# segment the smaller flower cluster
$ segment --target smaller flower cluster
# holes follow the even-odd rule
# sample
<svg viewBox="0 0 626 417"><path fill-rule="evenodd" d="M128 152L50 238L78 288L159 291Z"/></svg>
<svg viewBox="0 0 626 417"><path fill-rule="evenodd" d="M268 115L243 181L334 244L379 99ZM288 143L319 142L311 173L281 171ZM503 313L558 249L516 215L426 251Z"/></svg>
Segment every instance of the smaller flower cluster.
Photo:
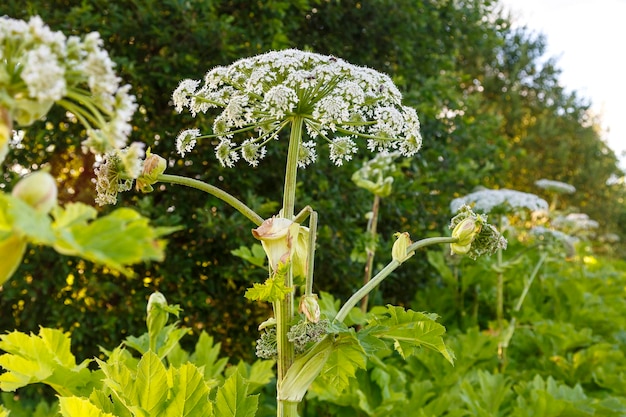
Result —
<svg viewBox="0 0 626 417"><path fill-rule="evenodd" d="M453 254L466 255L472 259L485 255L491 255L500 249L506 249L507 245L507 241L492 224L487 223L487 216L483 214L475 214L468 205L463 205L458 209L458 214L453 217L449 226L452 231L452 236L459 240L455 243L451 244L451 251Z"/></svg>
<svg viewBox="0 0 626 417"><path fill-rule="evenodd" d="M470 205L475 211L483 213L490 213L494 212L501 213L514 213L526 209L532 212L539 211L547 211L549 206L545 200L533 194L507 189L484 189L453 200L450 205L452 212L457 212L463 205Z"/></svg>
<svg viewBox="0 0 626 417"><path fill-rule="evenodd" d="M570 184L554 180L544 179L539 179L534 184L540 188L560 194L571 194L576 192L576 188Z"/></svg>
<svg viewBox="0 0 626 417"><path fill-rule="evenodd" d="M287 334L288 340L294 344L296 354L297 353L301 353L305 351L308 344L320 341L328 332L329 320L325 319L320 320L317 322L312 322L306 319L304 319L297 324L291 327Z"/></svg>
<svg viewBox="0 0 626 417"><path fill-rule="evenodd" d="M394 172L398 170L397 166L394 162L400 155L399 151L390 153L380 153L370 160L363 164L363 166L352 175L352 181L358 186L367 190L380 197L387 197L391 194L394 177L393 176Z"/></svg>
<svg viewBox="0 0 626 417"><path fill-rule="evenodd" d="M142 158L144 157L144 144L138 142L134 142L128 147L122 150L114 150L107 153L104 157L103 162L94 169L96 176L96 188L97 196L95 202L100 205L113 204L117 203L117 193L130 190L133 184L133 180L137 179L141 174L143 166Z"/></svg>
<svg viewBox="0 0 626 417"><path fill-rule="evenodd" d="M96 153L104 153L114 149L124 147L131 130L130 120L136 109L135 97L129 94L130 85L120 85L121 80L114 72L115 65L103 47L103 42L98 33L92 32L82 39L76 36L66 37L63 33L53 31L36 15L27 22L6 17L0 17L0 107L7 110L11 119L20 125L27 126L46 115L54 103L61 105L86 127L88 139L82 144Z"/></svg>

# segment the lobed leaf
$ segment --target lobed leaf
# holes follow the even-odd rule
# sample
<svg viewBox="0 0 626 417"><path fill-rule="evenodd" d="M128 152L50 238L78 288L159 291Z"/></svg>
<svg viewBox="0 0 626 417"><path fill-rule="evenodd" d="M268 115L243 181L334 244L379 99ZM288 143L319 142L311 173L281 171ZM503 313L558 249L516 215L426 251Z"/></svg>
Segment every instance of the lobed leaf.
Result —
<svg viewBox="0 0 626 417"><path fill-rule="evenodd" d="M258 407L258 395L248 396L248 386L247 381L243 378L239 372L236 372L226 380L223 386L218 389L215 404L215 417L254 417Z"/></svg>
<svg viewBox="0 0 626 417"><path fill-rule="evenodd" d="M445 327L435 321L437 316L433 314L427 314L388 305L383 314L379 314L367 325L366 329L371 330L371 333L379 338L392 340L395 349L404 358L415 354L420 347L425 347L440 353L452 364L454 364L454 358L453 354L445 345L442 336L445 332Z"/></svg>
<svg viewBox="0 0 626 417"><path fill-rule="evenodd" d="M7 371L0 376L0 388L4 391L13 391L26 385L41 382L49 385L61 394L78 395L91 392L90 385L97 383L87 367L90 361L84 361L80 365L76 364L74 355L70 352L70 340L68 335L56 329L40 328L39 335L27 334L16 331L0 336L0 349L8 352L0 356L0 366Z"/></svg>

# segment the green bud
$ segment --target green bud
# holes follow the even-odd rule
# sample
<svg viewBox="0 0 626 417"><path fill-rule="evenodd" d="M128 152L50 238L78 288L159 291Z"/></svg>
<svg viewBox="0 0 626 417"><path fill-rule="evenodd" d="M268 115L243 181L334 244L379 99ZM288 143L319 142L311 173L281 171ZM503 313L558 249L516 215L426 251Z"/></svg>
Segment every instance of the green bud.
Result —
<svg viewBox="0 0 626 417"><path fill-rule="evenodd" d="M158 176L164 173L167 166L167 161L159 155L152 154L149 148L146 152L146 157L143 163L142 171L136 181L136 190L146 193L153 191L152 185L158 181Z"/></svg>
<svg viewBox="0 0 626 417"><path fill-rule="evenodd" d="M470 251L472 243L480 232L482 227L476 218L468 217L457 224L452 231L452 237L457 238L457 242L450 245L452 254L466 254Z"/></svg>
<svg viewBox="0 0 626 417"><path fill-rule="evenodd" d="M487 222L487 216L474 213L472 209L467 205L463 205L452 219L449 228L453 230L452 237L458 238L457 242L450 244L452 254L466 255L472 259L485 255L491 255L501 249L505 249L507 245L507 241L494 226Z"/></svg>
<svg viewBox="0 0 626 417"><path fill-rule="evenodd" d="M319 322L321 313L320 312L320 308L318 302L318 298L316 294L306 295L302 296L299 306L299 312L305 315L306 319L310 322L315 323Z"/></svg>
<svg viewBox="0 0 626 417"><path fill-rule="evenodd" d="M44 213L49 213L52 208L57 205L57 196L58 192L55 179L48 172L42 171L36 171L23 178L17 183L12 192L13 196L25 202L39 212Z"/></svg>
<svg viewBox="0 0 626 417"><path fill-rule="evenodd" d="M408 232L398 232L393 235L397 238L392 248L392 259L400 263L402 263L414 255L414 251L408 252L408 248L412 243L410 236Z"/></svg>
<svg viewBox="0 0 626 417"><path fill-rule="evenodd" d="M165 326L168 320L169 315L168 310L168 305L166 299L162 293L155 291L149 298L147 306L147 324L151 350L156 352L156 344L157 336Z"/></svg>

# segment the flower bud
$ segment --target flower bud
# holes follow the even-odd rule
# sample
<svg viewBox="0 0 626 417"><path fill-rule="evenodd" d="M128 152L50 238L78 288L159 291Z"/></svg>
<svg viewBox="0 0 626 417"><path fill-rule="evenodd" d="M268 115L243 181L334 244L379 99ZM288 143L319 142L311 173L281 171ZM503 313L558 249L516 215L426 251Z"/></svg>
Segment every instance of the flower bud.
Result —
<svg viewBox="0 0 626 417"><path fill-rule="evenodd" d="M252 230L253 236L260 240L268 258L271 270L275 273L281 265L286 265L290 262L300 231L300 225L288 219L279 217L273 217L266 220L257 228Z"/></svg>
<svg viewBox="0 0 626 417"><path fill-rule="evenodd" d="M319 322L321 313L320 308L318 302L318 298L316 294L306 295L302 296L299 306L299 312L305 315L306 319L310 322L315 323Z"/></svg>
<svg viewBox="0 0 626 417"><path fill-rule="evenodd" d="M48 172L42 171L36 171L23 178L17 183L12 192L12 195L25 202L39 212L44 213L48 213L57 203L57 196L58 192L55 179Z"/></svg>
<svg viewBox="0 0 626 417"><path fill-rule="evenodd" d="M482 226L474 217L468 217L457 224L452 231L452 237L457 238L457 242L451 244L451 252L454 254L459 254L463 255L468 253L471 248L471 244L481 231Z"/></svg>
<svg viewBox="0 0 626 417"><path fill-rule="evenodd" d="M156 340L159 333L165 326L168 320L169 315L168 310L168 305L166 299L162 293L157 291L150 295L147 306L147 324L151 350L156 351Z"/></svg>
<svg viewBox="0 0 626 417"><path fill-rule="evenodd" d="M151 153L149 148L146 153L146 157L143 163L142 171L136 181L136 188L137 190L145 193L153 191L152 185L156 183L158 179L158 176L164 173L167 166L167 161L161 156Z"/></svg>
<svg viewBox="0 0 626 417"><path fill-rule="evenodd" d="M400 263L402 263L414 255L414 251L407 253L409 247L412 243L408 232L404 232L402 233L398 232L393 235L397 238L392 248L392 259Z"/></svg>

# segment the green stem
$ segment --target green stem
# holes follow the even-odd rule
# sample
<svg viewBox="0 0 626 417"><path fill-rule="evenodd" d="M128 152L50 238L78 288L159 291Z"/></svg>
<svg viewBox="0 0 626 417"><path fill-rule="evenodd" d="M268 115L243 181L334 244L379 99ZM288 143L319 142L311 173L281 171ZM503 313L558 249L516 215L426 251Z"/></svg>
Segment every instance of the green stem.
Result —
<svg viewBox="0 0 626 417"><path fill-rule="evenodd" d="M255 212L235 197L224 191L214 186L195 179L179 176L166 174L158 175L158 181L173 184L183 185L203 191L220 199L233 207L258 226L262 224L264 220Z"/></svg>
<svg viewBox="0 0 626 417"><path fill-rule="evenodd" d="M295 354L293 344L286 338L289 327L294 318L294 295L292 291L284 299L277 303L275 310L277 333L277 386L280 386L294 360ZM282 217L292 220L294 216L297 173L297 166L300 144L302 139L303 117L294 116L291 127L286 167L283 198ZM297 403L278 400L277 417L297 417ZM293 288L293 274L291 268L285 276L285 287Z"/></svg>
<svg viewBox="0 0 626 417"><path fill-rule="evenodd" d="M512 338L516 329L516 316L513 316L510 321L507 329L503 336L502 340L499 345L499 352L501 359L501 371L503 371L506 366L507 361L506 358L506 351ZM543 253L533 270L529 278L526 282L519 299L514 308L514 313L519 313L530 288L534 281L541 267L545 261L548 255L547 253Z"/></svg>
<svg viewBox="0 0 626 417"><path fill-rule="evenodd" d="M503 272L498 272L497 278L496 295L496 315L498 332L502 331L503 324L504 296L504 276ZM497 252L497 265L500 271L503 264L502 257L502 250L500 247Z"/></svg>
<svg viewBox="0 0 626 417"><path fill-rule="evenodd" d="M314 262L315 252L316 246L317 223L318 215L316 211L312 211L310 216L309 225L309 245L307 259L307 266L306 287L305 294L310 297L313 293Z"/></svg>
<svg viewBox="0 0 626 417"><path fill-rule="evenodd" d="M367 226L367 232L371 239L372 248L366 248L367 257L365 266L363 283L366 284L370 281L373 273L373 266L375 251L375 241L377 230L377 224L380 201L380 196L375 195L374 200L372 205L371 216ZM369 294L366 294L361 301L361 309L363 313L367 313L369 298Z"/></svg>
<svg viewBox="0 0 626 417"><path fill-rule="evenodd" d="M335 321L343 322L346 318L353 307L364 297L368 294L386 278L390 274L402 264L396 260L392 260L375 276L366 284L364 285L347 300L341 308L335 317ZM416 250L426 246L444 243L454 243L458 241L458 238L450 237L434 237L420 240L410 245L407 249L407 254L410 254Z"/></svg>

